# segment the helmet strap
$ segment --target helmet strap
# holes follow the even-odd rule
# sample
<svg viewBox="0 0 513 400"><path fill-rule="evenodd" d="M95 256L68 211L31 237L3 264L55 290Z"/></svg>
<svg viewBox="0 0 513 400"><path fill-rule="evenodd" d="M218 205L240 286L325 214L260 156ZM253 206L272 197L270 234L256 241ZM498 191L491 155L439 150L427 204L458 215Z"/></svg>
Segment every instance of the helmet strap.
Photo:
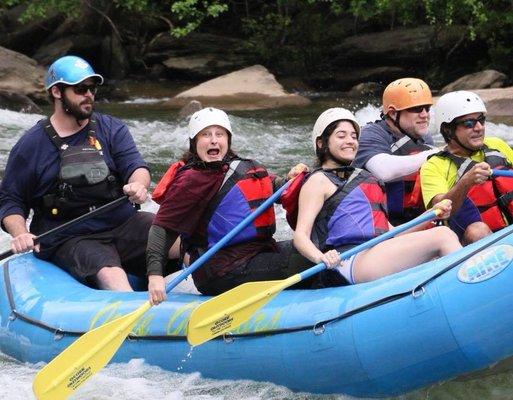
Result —
<svg viewBox="0 0 513 400"><path fill-rule="evenodd" d="M395 127L404 135L408 137L415 143L417 143L418 139L414 137L403 129L400 125L400 117L401 111L397 111L397 114L395 119L390 118L392 117L387 117L391 119Z"/></svg>
<svg viewBox="0 0 513 400"><path fill-rule="evenodd" d="M476 149L473 149L463 145L457 136L455 132L456 130L456 126L453 124L451 124L450 127L450 132L451 132L449 137L450 141L451 139L455 141L460 147L466 150L471 154L477 151Z"/></svg>

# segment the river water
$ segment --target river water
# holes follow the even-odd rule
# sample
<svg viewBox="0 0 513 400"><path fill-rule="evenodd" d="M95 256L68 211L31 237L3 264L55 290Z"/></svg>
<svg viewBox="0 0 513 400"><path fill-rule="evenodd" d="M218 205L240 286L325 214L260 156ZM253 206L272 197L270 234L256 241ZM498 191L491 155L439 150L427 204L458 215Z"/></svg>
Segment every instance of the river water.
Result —
<svg viewBox="0 0 513 400"><path fill-rule="evenodd" d="M247 381L218 381L204 379L198 374L183 374L165 371L145 364L143 360L133 360L128 364L108 366L83 386L73 398L103 400L115 398L141 400L159 399L166 400L277 400L350 399L346 396L319 396L303 393L294 393L287 389L272 384ZM266 165L271 171L282 174L291 166L299 162L309 163L313 162L310 134L315 118L326 108L334 106L347 106L355 111L360 124L376 120L379 116L379 108L367 101L356 102L344 100L335 93L327 96L314 95L314 102L310 107L263 111L250 111L230 113L234 132L233 147L238 154L256 159ZM185 149L188 142L186 128L187 122L179 118L177 112L168 109L157 99L146 96L119 103L99 103L98 110L122 118L128 125L142 154L152 169L153 181L158 180L170 162L177 159ZM447 382L396 398L406 400L435 399L491 399L495 400L513 398L513 372L505 372L466 380ZM19 400L33 399L31 385L35 374L42 365L22 364L0 353L0 399ZM23 132L43 116L0 110L0 175L3 175L9 151ZM513 120L492 120L487 123L487 133L513 143ZM278 209L278 240L291 237L282 214ZM0 233L0 250L5 250L8 242L7 234ZM155 203L148 203L143 208L154 211L158 208ZM441 144L441 136L435 136L435 140Z"/></svg>

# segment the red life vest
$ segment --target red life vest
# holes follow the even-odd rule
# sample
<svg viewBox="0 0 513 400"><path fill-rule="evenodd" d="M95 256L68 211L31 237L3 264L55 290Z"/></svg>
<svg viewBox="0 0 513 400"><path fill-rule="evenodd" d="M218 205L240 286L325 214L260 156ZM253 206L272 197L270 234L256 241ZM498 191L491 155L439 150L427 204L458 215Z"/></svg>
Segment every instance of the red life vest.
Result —
<svg viewBox="0 0 513 400"><path fill-rule="evenodd" d="M297 221L298 207L299 196L301 188L304 182L307 175L307 171L303 171L297 176L294 179L289 186L283 193L280 198L280 201L286 213L286 217L287 221L292 229L294 230L296 226Z"/></svg>
<svg viewBox="0 0 513 400"><path fill-rule="evenodd" d="M163 204L164 196L171 184L178 170L186 164L182 161L178 161L170 165L170 166L166 172L162 177L156 186L152 194L152 199L159 204Z"/></svg>
<svg viewBox="0 0 513 400"><path fill-rule="evenodd" d="M409 175L402 177L400 181L386 182L386 188L388 212L390 219L394 225L406 222L422 214L425 210L420 194L419 175L419 170ZM423 143L416 143L409 136L404 136L392 144L390 148L392 155L412 155L424 151L432 149L432 147Z"/></svg>
<svg viewBox="0 0 513 400"><path fill-rule="evenodd" d="M207 232L208 247L210 248L221 239L272 195L273 191L272 181L266 169L260 164L252 160L240 159L235 159L230 162L230 167L219 191L210 202L202 220ZM271 239L275 231L275 218L274 207L269 207L248 226L230 241L228 245L240 243L256 239Z"/></svg>
<svg viewBox="0 0 513 400"><path fill-rule="evenodd" d="M473 186L468 193L463 206L453 216L449 221L452 227L456 227L456 231L460 233L465 230L470 223L475 222L475 216L478 212L481 221L486 223L489 227L494 232L503 228L509 224L513 216L513 178L505 177L496 177L488 180L481 184ZM505 156L497 150L491 149L485 146L482 151L485 153L484 161L489 164L491 168L498 169L512 169L511 165ZM458 170L457 181L477 163L471 159L457 156L446 151L444 151L435 155L450 159L457 167Z"/></svg>

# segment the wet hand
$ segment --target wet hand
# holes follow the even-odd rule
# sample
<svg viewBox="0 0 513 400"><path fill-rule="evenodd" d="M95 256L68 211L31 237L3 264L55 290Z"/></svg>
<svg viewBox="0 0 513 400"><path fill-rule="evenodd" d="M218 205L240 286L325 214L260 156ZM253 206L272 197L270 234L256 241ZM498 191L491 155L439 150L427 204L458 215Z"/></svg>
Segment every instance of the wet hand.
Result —
<svg viewBox="0 0 513 400"><path fill-rule="evenodd" d="M295 166L288 172L286 176L287 180L289 180L295 178L295 177L303 172L308 172L309 170L308 166L306 164L300 163Z"/></svg>
<svg viewBox="0 0 513 400"><path fill-rule="evenodd" d="M452 201L449 199L445 199L435 204L432 209L436 210L436 209L440 210L440 212L437 216L438 219L446 219L450 217L452 209Z"/></svg>
<svg viewBox="0 0 513 400"><path fill-rule="evenodd" d="M11 243L11 249L14 254L27 252L33 250L39 252L40 248L39 244L35 244L34 239L36 236L28 232L16 236L12 238Z"/></svg>
<svg viewBox="0 0 513 400"><path fill-rule="evenodd" d="M133 182L127 184L123 186L123 192L129 197L129 201L133 203L142 204L147 200L148 196L148 192L146 187L142 184L138 182Z"/></svg>
<svg viewBox="0 0 513 400"><path fill-rule="evenodd" d="M166 300L167 296L165 289L165 281L163 277L159 275L148 275L148 284L149 300L152 305L157 305Z"/></svg>
<svg viewBox="0 0 513 400"><path fill-rule="evenodd" d="M324 263L327 267L329 269L335 268L336 267L340 265L341 261L339 257L339 252L335 250L329 250L321 256L319 261Z"/></svg>

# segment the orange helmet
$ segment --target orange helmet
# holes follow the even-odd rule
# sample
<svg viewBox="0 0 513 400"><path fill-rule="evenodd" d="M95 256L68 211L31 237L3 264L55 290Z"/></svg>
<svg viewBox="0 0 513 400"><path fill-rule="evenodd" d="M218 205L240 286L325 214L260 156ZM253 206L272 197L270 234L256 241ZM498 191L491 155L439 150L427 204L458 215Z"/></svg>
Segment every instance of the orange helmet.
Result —
<svg viewBox="0 0 513 400"><path fill-rule="evenodd" d="M393 81L385 89L383 95L383 114L387 114L392 109L398 111L422 105L432 105L433 103L431 91L428 86L423 80L415 78L404 78Z"/></svg>

